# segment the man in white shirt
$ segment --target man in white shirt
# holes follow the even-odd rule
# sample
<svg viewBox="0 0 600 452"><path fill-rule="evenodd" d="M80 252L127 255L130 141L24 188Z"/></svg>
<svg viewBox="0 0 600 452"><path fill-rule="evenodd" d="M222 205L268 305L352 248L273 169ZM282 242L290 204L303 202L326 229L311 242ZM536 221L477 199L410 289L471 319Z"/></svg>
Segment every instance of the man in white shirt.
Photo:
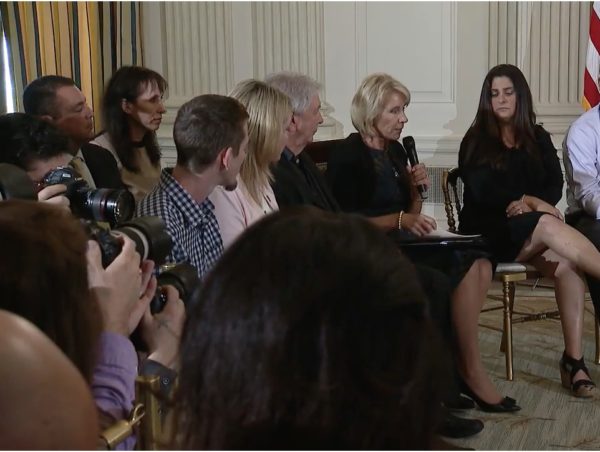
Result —
<svg viewBox="0 0 600 452"><path fill-rule="evenodd" d="M600 250L600 108L596 106L579 117L570 127L563 143L563 159L567 184L567 207L565 219L567 223L573 226L581 232ZM600 280L587 276L587 282L594 305L597 318L600 311Z"/></svg>

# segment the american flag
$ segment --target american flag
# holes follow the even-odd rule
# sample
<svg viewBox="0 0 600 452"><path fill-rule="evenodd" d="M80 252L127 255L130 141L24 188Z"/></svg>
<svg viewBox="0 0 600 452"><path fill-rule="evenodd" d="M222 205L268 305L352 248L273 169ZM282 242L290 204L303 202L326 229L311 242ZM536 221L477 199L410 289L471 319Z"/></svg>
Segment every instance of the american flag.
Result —
<svg viewBox="0 0 600 452"><path fill-rule="evenodd" d="M582 103L586 111L600 103L600 91L598 81L600 74L600 2L593 2L593 6L590 15L590 27L587 51L586 66L584 76L584 87Z"/></svg>

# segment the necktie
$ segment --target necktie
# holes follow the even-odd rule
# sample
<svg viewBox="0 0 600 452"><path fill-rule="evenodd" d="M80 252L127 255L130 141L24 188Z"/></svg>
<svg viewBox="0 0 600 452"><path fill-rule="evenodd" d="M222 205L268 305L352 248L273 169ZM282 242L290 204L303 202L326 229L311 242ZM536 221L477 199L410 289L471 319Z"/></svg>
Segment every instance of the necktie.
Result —
<svg viewBox="0 0 600 452"><path fill-rule="evenodd" d="M84 160L80 156L75 156L71 161L71 165L82 177L88 184L90 188L96 188L93 178Z"/></svg>

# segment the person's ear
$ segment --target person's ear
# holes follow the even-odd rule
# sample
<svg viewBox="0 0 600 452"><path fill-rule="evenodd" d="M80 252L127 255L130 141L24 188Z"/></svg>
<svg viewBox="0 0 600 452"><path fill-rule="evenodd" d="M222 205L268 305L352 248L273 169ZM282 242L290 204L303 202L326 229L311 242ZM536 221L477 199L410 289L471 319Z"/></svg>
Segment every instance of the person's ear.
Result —
<svg viewBox="0 0 600 452"><path fill-rule="evenodd" d="M290 124L287 130L288 132L288 134L292 134L296 132L298 129L299 123L299 119L295 112L294 114L293 112Z"/></svg>
<svg viewBox="0 0 600 452"><path fill-rule="evenodd" d="M123 111L127 114L132 114L132 108L131 104L128 100L124 99L122 99L121 103L121 107Z"/></svg>
<svg viewBox="0 0 600 452"><path fill-rule="evenodd" d="M41 115L37 118L39 119L46 122L53 124L56 122L55 118L50 115Z"/></svg>
<svg viewBox="0 0 600 452"><path fill-rule="evenodd" d="M231 162L235 156L234 153L232 146L222 150L219 154L220 163L220 167L225 170L229 169L231 165Z"/></svg>

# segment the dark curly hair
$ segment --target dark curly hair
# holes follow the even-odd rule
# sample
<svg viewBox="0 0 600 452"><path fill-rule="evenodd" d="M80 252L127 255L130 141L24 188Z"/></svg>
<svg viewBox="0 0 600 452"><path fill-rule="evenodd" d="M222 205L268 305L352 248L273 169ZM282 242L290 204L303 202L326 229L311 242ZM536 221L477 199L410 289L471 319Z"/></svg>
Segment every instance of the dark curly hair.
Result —
<svg viewBox="0 0 600 452"><path fill-rule="evenodd" d="M68 139L57 129L51 124L24 113L11 113L0 116L0 163L9 163L17 166L25 170L35 161L44 161L64 153L68 152Z"/></svg>

